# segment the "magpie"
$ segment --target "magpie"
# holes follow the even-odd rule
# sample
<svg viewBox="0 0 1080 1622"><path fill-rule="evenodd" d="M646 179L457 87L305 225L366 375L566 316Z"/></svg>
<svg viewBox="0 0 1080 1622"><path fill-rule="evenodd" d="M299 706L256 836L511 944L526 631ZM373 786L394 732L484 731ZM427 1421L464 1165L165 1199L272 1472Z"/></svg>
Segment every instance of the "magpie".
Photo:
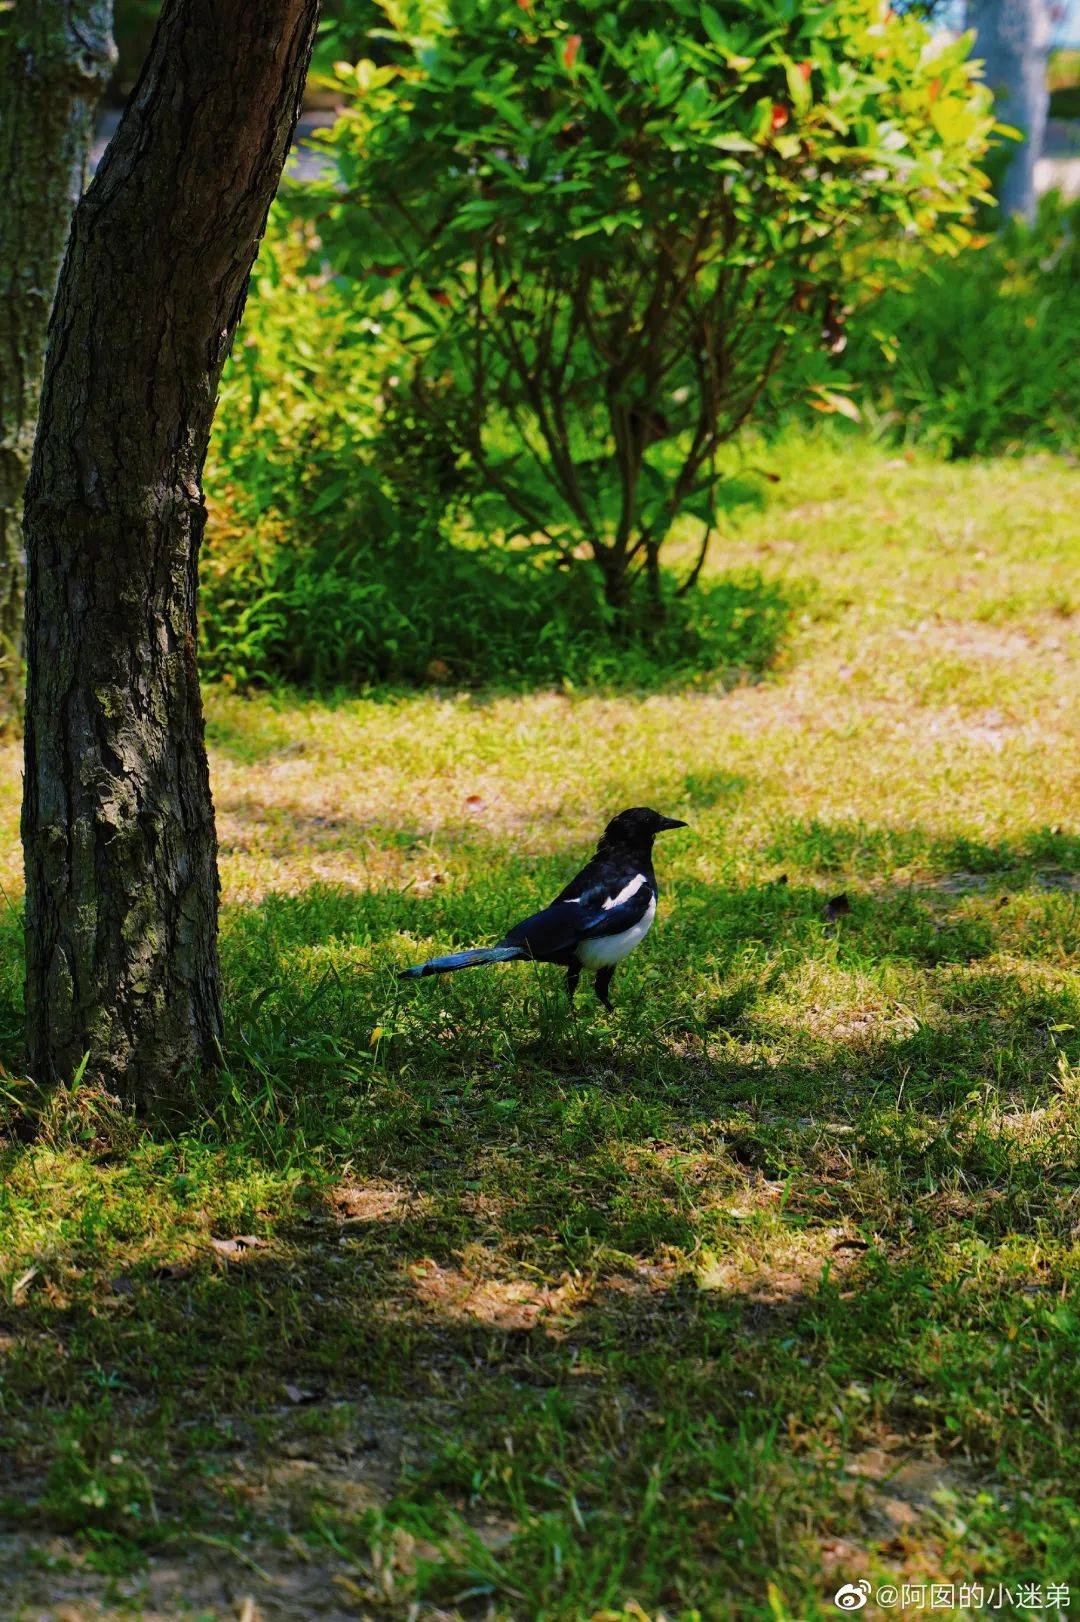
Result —
<svg viewBox="0 0 1080 1622"><path fill-rule="evenodd" d="M622 811L607 825L593 857L550 906L518 923L494 947L473 949L439 957L401 971L398 978L418 978L486 964L523 959L566 966L568 996L572 1002L583 969L595 972L595 992L604 1006L610 1008L610 986L617 964L645 938L655 917L658 890L652 860L654 837L661 831L686 827L686 823L641 806Z"/></svg>

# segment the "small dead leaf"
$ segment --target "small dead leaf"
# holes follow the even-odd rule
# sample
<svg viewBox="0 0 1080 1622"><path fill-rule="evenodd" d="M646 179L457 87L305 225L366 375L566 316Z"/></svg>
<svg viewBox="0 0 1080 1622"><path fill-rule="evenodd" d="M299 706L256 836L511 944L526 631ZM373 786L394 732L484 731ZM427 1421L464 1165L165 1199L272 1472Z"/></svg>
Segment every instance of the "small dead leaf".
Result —
<svg viewBox="0 0 1080 1622"><path fill-rule="evenodd" d="M298 1405L307 1406L311 1403L321 1403L326 1395L326 1387L319 1385L315 1387L306 1387L306 1385L298 1385L290 1380L281 1387L290 1403L298 1403Z"/></svg>
<svg viewBox="0 0 1080 1622"><path fill-rule="evenodd" d="M573 33L568 39L562 53L564 66L568 69L572 69L578 54L582 41L582 36Z"/></svg>
<svg viewBox="0 0 1080 1622"><path fill-rule="evenodd" d="M895 1467L895 1460L888 1451L880 1447L868 1447L848 1462L845 1467L848 1474L865 1479L876 1481L884 1479Z"/></svg>

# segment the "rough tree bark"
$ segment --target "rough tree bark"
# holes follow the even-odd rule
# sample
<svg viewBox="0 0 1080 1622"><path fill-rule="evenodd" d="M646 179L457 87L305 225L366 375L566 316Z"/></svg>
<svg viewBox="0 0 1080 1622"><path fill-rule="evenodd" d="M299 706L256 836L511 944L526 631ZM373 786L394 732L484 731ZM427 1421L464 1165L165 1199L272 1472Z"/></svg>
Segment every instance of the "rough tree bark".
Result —
<svg viewBox="0 0 1080 1622"><path fill-rule="evenodd" d="M27 1011L31 1074L45 1082L68 1079L88 1053L89 1073L142 1104L168 1101L185 1073L213 1063L220 1053L216 845L195 653L198 554L205 516L200 480L222 366L242 311L251 267L295 124L317 19L318 0L167 0L146 64L119 129L76 212L51 322L38 432L26 500L28 677L23 835L26 867Z"/></svg>
<svg viewBox="0 0 1080 1622"><path fill-rule="evenodd" d="M999 201L1005 215L1019 214L1032 221L1036 213L1035 167L1043 148L1048 111L1047 66L1052 30L1051 8L1047 0L968 0L967 23L976 30L975 55L984 59L986 80L996 94L998 115L1003 122L1017 126L1025 135L1022 146L1010 145L1011 156L999 189Z"/></svg>
<svg viewBox="0 0 1080 1622"><path fill-rule="evenodd" d="M116 60L111 33L112 0L18 0L0 18L0 276L0 717L19 703L24 574L21 510L32 450L48 319L73 211L85 185L96 105Z"/></svg>

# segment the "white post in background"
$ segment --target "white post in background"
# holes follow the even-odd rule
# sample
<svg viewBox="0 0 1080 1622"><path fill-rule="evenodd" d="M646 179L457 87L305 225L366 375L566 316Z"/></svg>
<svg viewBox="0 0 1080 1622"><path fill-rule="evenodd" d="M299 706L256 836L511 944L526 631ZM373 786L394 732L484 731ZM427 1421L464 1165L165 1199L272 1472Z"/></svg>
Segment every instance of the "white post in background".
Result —
<svg viewBox="0 0 1080 1622"><path fill-rule="evenodd" d="M1042 150L1048 113L1047 69L1053 17L1049 0L968 0L967 21L976 30L975 56L984 59L987 82L994 91L999 119L1022 130L1024 144L1012 146L1012 156L1001 183L999 201L1006 216L1018 213L1030 221L1034 218L1036 207L1035 167Z"/></svg>

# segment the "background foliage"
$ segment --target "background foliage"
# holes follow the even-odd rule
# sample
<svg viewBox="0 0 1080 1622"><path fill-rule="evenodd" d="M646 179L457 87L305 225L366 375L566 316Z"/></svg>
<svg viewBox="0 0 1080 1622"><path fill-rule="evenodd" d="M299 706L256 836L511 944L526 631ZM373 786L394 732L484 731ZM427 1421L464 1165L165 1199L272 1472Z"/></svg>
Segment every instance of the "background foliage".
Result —
<svg viewBox="0 0 1080 1622"><path fill-rule="evenodd" d="M927 266L915 258L904 284L887 292L874 312L874 331L855 335L846 364L878 432L906 443L921 443L946 456L982 456L1037 447L1065 451L1075 449L1080 406L1080 203L1065 207L1055 193L1043 199L1038 222L1032 229L1017 219L947 263Z"/></svg>
<svg viewBox="0 0 1080 1622"><path fill-rule="evenodd" d="M988 92L974 80L966 41L931 35L916 17L893 16L873 0L794 6L767 0L704 7L691 0L613 7L590 0L455 0L445 9L386 0L385 65L342 66L337 82L344 112L326 142L336 166L318 208L321 256L353 284L358 308L378 313L390 351L388 380L474 474L470 509L478 523L556 553L572 568L585 556L599 569L607 602L627 620L634 579L644 581L652 620L664 614L660 550L680 517L700 523L702 559L715 526L718 448L762 412L769 388L782 400L790 391L789 358L816 344L838 345L845 316L881 278L904 238L919 239L927 253L953 251L968 240L966 220L987 186L978 166L993 127Z"/></svg>
<svg viewBox="0 0 1080 1622"><path fill-rule="evenodd" d="M358 686L380 681L409 684L646 683L768 667L789 609L743 570L729 580L707 576L700 593L683 600L662 638L615 647L597 584L475 531L462 515L468 480L457 460L409 419L387 422L378 332L359 333L349 283L307 271L311 227L297 221L286 195L262 254L241 340L226 375L207 477L212 506L203 567L203 659L209 674L240 682ZM1050 198L1035 229L1014 225L931 270L912 255L901 283L887 291L845 353L817 360L779 418L781 433L825 419L810 406L822 389L845 392L863 418L843 428L897 445L924 445L952 457L1072 447L1080 402L1080 300L1077 293L1077 213ZM784 455L756 441L725 458L720 489L722 547L770 487L757 470L783 475Z"/></svg>
<svg viewBox="0 0 1080 1622"><path fill-rule="evenodd" d="M418 230L410 274L380 275L395 264L358 206L377 152L388 185L407 178L413 134L401 95L466 119L468 139L488 153L521 138L513 120L533 103L577 111L585 136L554 150L556 182L580 187L567 195L489 163L484 186L452 173L460 132L428 140L412 182L450 206L493 205L522 248L492 292L529 308L542 235L566 263L617 263L623 236L639 234L641 199L611 205L619 155L605 111L603 7L458 5L466 41L515 28L515 49L538 71L507 91L505 64L448 37L445 14L415 5L383 12L373 0L337 0L326 7L312 82L315 100L345 102L346 117L329 144L333 183L287 185L278 204L221 402L208 482L214 508L204 556L203 641L207 673L243 684L647 684L766 669L792 609L745 574L705 576L705 589L674 604L670 624L612 641L612 613L590 572L510 540L516 516L472 467L454 366L436 372L421 412L406 383L422 355L452 358L463 307L452 291L478 227L466 220L436 245ZM755 401L752 445L719 455L715 487L696 491L672 529L677 568L660 580L666 602L694 564L693 542L712 515L722 550L768 487L757 474L784 468L759 437L830 416L843 429L955 457L1073 446L1080 381L1075 211L1047 201L1037 229L989 230L943 262L903 218L906 177L896 168L885 186L869 169L877 209L897 204L906 230L884 269L861 254L819 266L813 287L800 293L801 340ZM776 188L781 205L759 228L787 232L811 130L835 108L839 56L814 33L816 9L755 2L683 13L674 56L652 80L650 107L726 184ZM890 72L908 76L900 125L929 151L957 152L949 120L966 106L963 55L925 52L914 16L869 39L883 73L880 84L844 80L843 96L865 95L875 139L896 140L882 111ZM643 476L661 492L686 431L670 399L644 414ZM121 0L117 13L122 83L132 78L156 10L153 0ZM737 63L720 120L695 113L692 62ZM497 401L486 428L498 454L523 476L508 405ZM572 449L595 494L605 456L583 436ZM763 238L752 251L760 275L782 292L775 246ZM533 466L523 485L550 512L562 499ZM369 122L390 103L398 110L368 152ZM1053 85L1066 93L1076 74L1058 52ZM871 11L855 2L840 8L841 33ZM635 7L636 38L646 38L657 8ZM431 90L436 36L445 71ZM667 44L652 44L654 69Z"/></svg>

